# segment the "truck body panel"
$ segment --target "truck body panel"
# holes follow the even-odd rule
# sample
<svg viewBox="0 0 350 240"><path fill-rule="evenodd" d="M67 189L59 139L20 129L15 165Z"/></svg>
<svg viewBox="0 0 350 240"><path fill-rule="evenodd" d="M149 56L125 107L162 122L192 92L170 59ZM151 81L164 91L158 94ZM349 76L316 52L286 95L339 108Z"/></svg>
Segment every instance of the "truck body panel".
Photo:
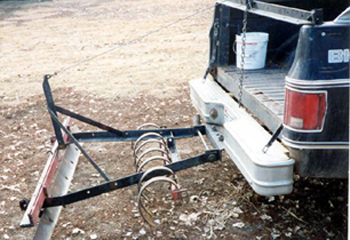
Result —
<svg viewBox="0 0 350 240"><path fill-rule="evenodd" d="M277 139L288 149L289 157L295 160L294 172L302 176L334 178L348 178L349 146L349 74L350 20L346 17L350 9L348 4L343 1L248 1L248 7L241 0L219 1L214 12L213 25L209 33L210 59L215 59L210 67L210 72L214 80L223 90L237 101L241 100L243 107L271 136L282 123L284 129ZM242 89L242 96L240 100L240 66L236 66L235 36L241 33L245 8L247 7L247 32L263 32L269 34L266 64L265 68L254 70L245 70ZM220 123L211 121L209 112L206 118L207 122L224 126L228 122ZM332 21L344 11L342 20ZM243 173L245 166L241 166L233 159ZM195 106L202 105L197 102Z"/></svg>

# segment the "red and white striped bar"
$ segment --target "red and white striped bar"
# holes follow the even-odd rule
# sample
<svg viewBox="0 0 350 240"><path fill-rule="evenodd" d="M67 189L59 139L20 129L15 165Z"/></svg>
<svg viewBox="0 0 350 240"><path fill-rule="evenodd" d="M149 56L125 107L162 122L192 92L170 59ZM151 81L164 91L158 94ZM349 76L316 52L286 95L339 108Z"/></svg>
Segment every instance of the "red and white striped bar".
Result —
<svg viewBox="0 0 350 240"><path fill-rule="evenodd" d="M33 195L20 224L21 227L33 227L37 223L41 209L45 200L48 195L51 185L51 183L55 174L57 167L60 158L61 152L58 148L58 143L56 140L51 151L51 154L46 164ZM72 119L68 118L63 122L66 127L70 127ZM63 138L65 142L68 142L69 140L68 136L63 132Z"/></svg>

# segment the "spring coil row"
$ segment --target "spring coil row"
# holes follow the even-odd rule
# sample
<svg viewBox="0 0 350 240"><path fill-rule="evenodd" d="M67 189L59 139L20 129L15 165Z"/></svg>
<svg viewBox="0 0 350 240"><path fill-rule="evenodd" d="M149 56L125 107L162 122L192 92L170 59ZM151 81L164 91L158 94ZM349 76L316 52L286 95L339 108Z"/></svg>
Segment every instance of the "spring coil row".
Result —
<svg viewBox="0 0 350 240"><path fill-rule="evenodd" d="M154 183L158 182L169 184L169 190L171 190L173 194L173 200L176 200L177 196L176 192L180 192L180 186L178 183L176 175L171 169L163 166L172 163L171 154L165 139L157 132L148 132L139 137L134 143L133 146L134 165L137 173L145 171L140 180L137 187L137 201L140 214L143 218L150 226L155 227L157 223L152 219L154 215L152 211L151 211L145 206L144 201L150 201L149 193L151 192L150 188ZM147 129L160 129L160 127L153 123L146 123L137 128L137 130ZM162 176L153 177L146 181L144 180L147 176L155 171L161 170L169 174ZM156 163L163 164L157 166Z"/></svg>

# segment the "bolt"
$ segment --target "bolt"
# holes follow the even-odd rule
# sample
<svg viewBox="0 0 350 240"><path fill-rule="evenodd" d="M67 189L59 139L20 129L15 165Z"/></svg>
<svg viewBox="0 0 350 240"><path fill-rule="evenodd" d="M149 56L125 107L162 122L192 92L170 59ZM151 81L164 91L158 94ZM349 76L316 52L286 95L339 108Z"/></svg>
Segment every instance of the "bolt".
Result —
<svg viewBox="0 0 350 240"><path fill-rule="evenodd" d="M111 182L109 185L110 189L113 190L116 188L117 184L117 182ZM89 193L88 192L88 194L89 194Z"/></svg>
<svg viewBox="0 0 350 240"><path fill-rule="evenodd" d="M218 113L216 109L214 108L212 109L211 109L209 113L210 117L214 120L218 117Z"/></svg>
<svg viewBox="0 0 350 240"><path fill-rule="evenodd" d="M56 136L51 136L50 139L51 144L54 144L57 139Z"/></svg>
<svg viewBox="0 0 350 240"><path fill-rule="evenodd" d="M216 160L216 156L214 154L211 154L210 156L209 154L208 161L215 161Z"/></svg>
<svg viewBox="0 0 350 240"><path fill-rule="evenodd" d="M220 142L224 141L224 136L222 135L219 136L219 141L222 141Z"/></svg>
<svg viewBox="0 0 350 240"><path fill-rule="evenodd" d="M217 130L216 126L212 126L212 131L217 131Z"/></svg>

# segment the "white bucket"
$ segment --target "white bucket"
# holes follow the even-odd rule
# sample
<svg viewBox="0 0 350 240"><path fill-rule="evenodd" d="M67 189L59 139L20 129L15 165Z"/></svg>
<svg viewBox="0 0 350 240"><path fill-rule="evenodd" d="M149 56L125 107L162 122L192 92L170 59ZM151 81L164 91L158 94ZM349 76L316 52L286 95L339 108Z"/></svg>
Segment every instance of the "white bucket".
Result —
<svg viewBox="0 0 350 240"><path fill-rule="evenodd" d="M268 33L258 32L250 32L246 34L245 56L244 59L244 69L251 70L256 69L260 69L265 67L266 55L267 50L267 46L269 35ZM236 66L241 69L241 56L242 48L241 50L242 42L242 35L236 35L236 40L233 47L233 50L236 54ZM236 50L234 49L236 44Z"/></svg>

